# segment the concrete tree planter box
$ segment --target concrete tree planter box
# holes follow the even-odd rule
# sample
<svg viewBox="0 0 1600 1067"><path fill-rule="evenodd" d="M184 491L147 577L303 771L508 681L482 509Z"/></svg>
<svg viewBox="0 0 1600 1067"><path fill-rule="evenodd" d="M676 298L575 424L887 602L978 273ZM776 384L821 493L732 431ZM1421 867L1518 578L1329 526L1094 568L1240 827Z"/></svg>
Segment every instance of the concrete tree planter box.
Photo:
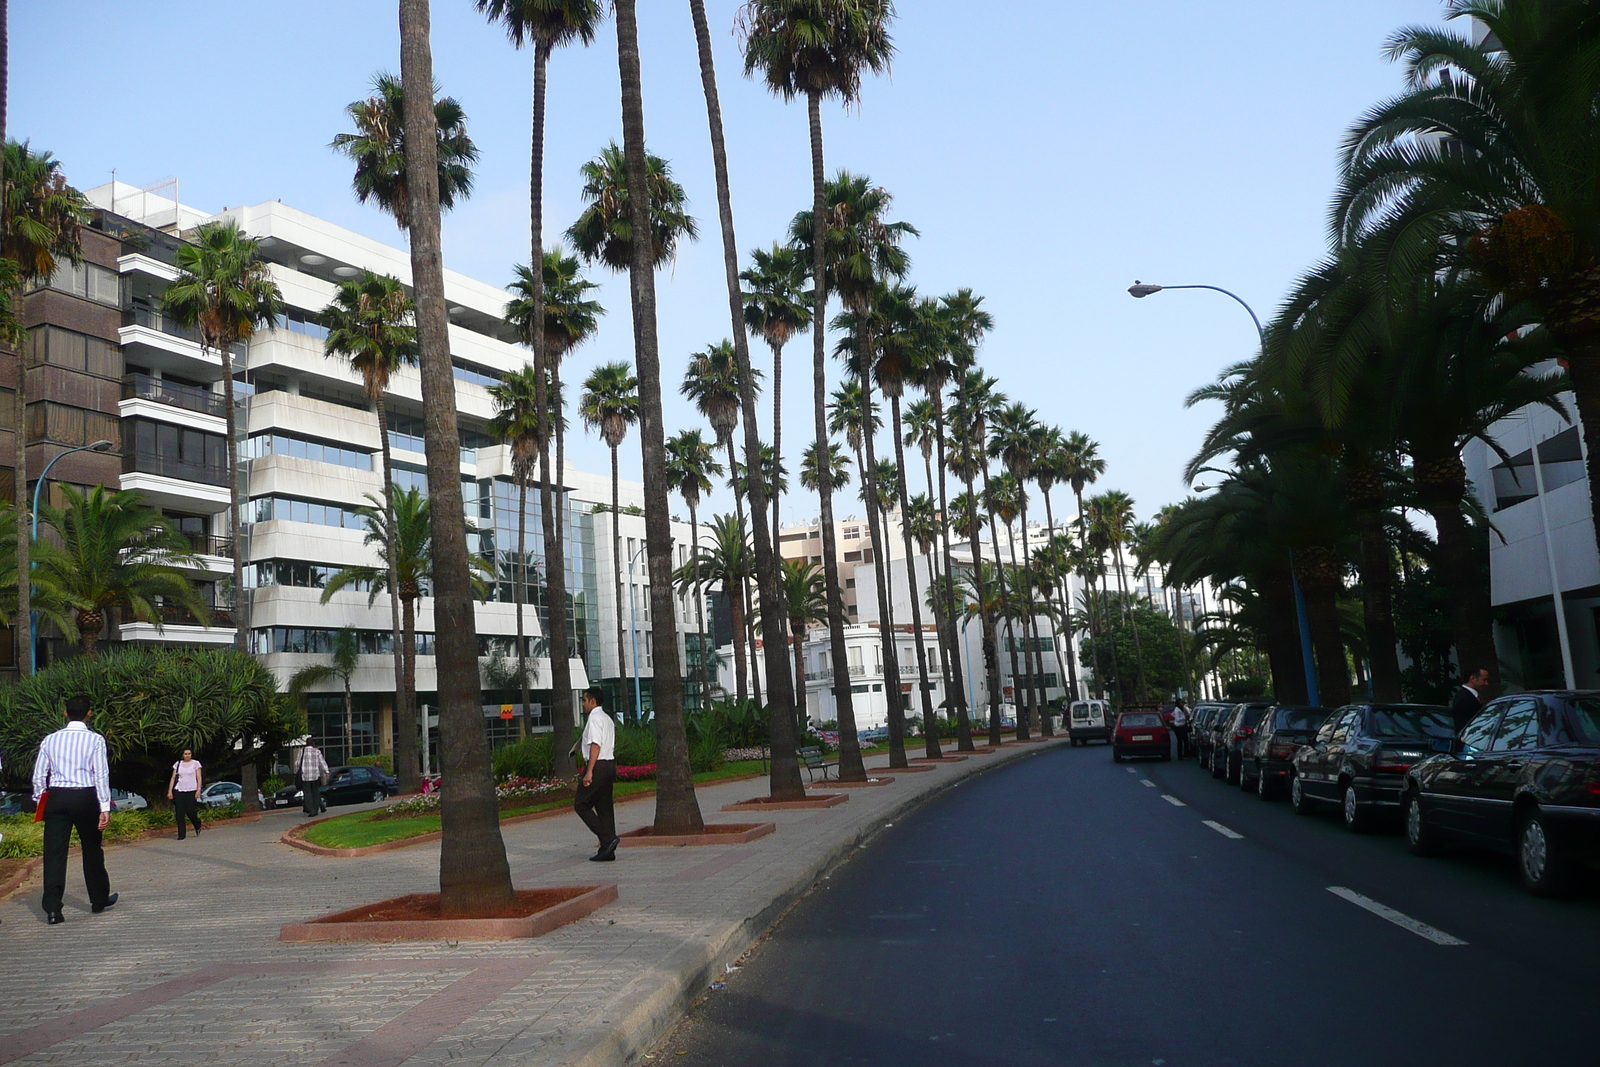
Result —
<svg viewBox="0 0 1600 1067"><path fill-rule="evenodd" d="M919 773L932 771L934 767L928 764L912 764L906 767L886 767L874 770L869 769L869 775L880 772L890 775L897 775L907 773Z"/></svg>
<svg viewBox="0 0 1600 1067"><path fill-rule="evenodd" d="M868 788L885 786L892 783L894 779L891 775L877 774L864 781L843 781L835 779L828 779L808 784L808 789L857 788Z"/></svg>
<svg viewBox="0 0 1600 1067"><path fill-rule="evenodd" d="M829 808L845 804L849 799L849 795L844 793L816 794L801 800L775 800L769 797L764 798L760 797L725 805L720 809L725 812L787 810Z"/></svg>
<svg viewBox="0 0 1600 1067"><path fill-rule="evenodd" d="M958 755L942 755L938 757L914 757L908 761L914 764L928 764L961 762L967 760L967 754L962 754Z"/></svg>
<svg viewBox="0 0 1600 1067"><path fill-rule="evenodd" d="M775 822L751 823L705 824L704 833L687 835L657 835L650 825L618 835L623 847L645 846L702 846L740 844L750 842L774 832L776 828Z"/></svg>
<svg viewBox="0 0 1600 1067"><path fill-rule="evenodd" d="M457 919L415 917L431 908L437 914L439 893L409 894L333 913L306 922L286 924L280 930L280 942L328 941L465 940L535 938L574 921L617 899L617 885L607 885L562 887L517 891L518 900L530 909L527 915L501 918ZM414 917L385 918L389 915L409 915Z"/></svg>

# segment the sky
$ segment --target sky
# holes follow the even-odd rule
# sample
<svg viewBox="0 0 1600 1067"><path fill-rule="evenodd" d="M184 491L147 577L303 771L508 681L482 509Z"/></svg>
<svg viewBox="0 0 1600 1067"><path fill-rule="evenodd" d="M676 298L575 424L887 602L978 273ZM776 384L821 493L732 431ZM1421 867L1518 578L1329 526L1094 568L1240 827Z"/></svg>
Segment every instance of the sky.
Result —
<svg viewBox="0 0 1600 1067"><path fill-rule="evenodd" d="M1238 293L1265 319L1327 247L1326 214L1343 133L1364 111L1402 88L1399 68L1383 56L1383 41L1400 26L1440 20L1440 0L1228 0L1102 4L1028 0L992 8L1006 17L974 19L984 9L951 0L900 0L891 73L865 81L859 108L823 105L826 167L867 175L894 196L890 217L915 225L908 282L934 297L968 286L984 297L996 327L979 352L982 367L1048 424L1088 433L1109 465L1098 487L1130 492L1142 519L1188 492L1179 475L1217 410L1185 407L1185 396L1255 351L1255 333L1244 310L1215 292L1166 292L1136 302L1125 291L1135 281L1218 285ZM404 243L389 218L353 199L349 163L326 148L377 71L399 71L395 0L141 0L12 0L8 135L53 153L80 189L116 179L142 186L177 177L183 202L206 211L275 199L387 243ZM702 232L657 279L666 431L703 425L676 390L690 354L730 335L704 102L687 3L639 4L647 141L685 187ZM465 0L432 3L435 77L464 107L481 156L472 197L444 218L445 265L499 285L527 258L532 54L518 51ZM743 74L734 0L706 0L729 150L733 206L741 257L784 236L793 213L810 205L809 147L804 102L786 103ZM607 20L592 46L564 48L551 60L545 154L547 248L582 210L578 167L621 133L614 22ZM563 375L575 384L597 363L633 358L626 279L594 268L606 314L597 338L568 356ZM810 336L785 350L784 459L793 472L810 426ZM568 453L583 470L608 470L605 445L574 427ZM813 518L816 500L794 486L783 521ZM637 433L622 448L623 476L640 477ZM731 509L731 495L720 489L701 514ZM770 353L753 339L752 357L770 372ZM770 402L761 431L770 441Z"/></svg>

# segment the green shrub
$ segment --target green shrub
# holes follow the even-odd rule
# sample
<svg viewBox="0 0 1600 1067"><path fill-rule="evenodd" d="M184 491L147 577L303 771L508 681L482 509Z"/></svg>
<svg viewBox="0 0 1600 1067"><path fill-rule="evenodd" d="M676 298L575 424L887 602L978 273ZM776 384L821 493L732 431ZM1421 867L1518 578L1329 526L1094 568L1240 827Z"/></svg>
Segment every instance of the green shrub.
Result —
<svg viewBox="0 0 1600 1067"><path fill-rule="evenodd" d="M742 702L729 700L714 702L707 708L686 717L686 729L691 745L708 735L715 734L725 747L764 747L770 744L766 709L750 700Z"/></svg>
<svg viewBox="0 0 1600 1067"><path fill-rule="evenodd" d="M354 766L369 766L382 768L385 774L393 775L393 755L381 753L356 757L349 762Z"/></svg>
<svg viewBox="0 0 1600 1067"><path fill-rule="evenodd" d="M655 732L653 726L632 724L619 724L616 729L615 748L616 762L622 766L641 766L657 762Z"/></svg>
<svg viewBox="0 0 1600 1067"><path fill-rule="evenodd" d="M502 781L512 777L545 778L553 773L553 742L551 734L534 734L495 749L492 755L494 778Z"/></svg>
<svg viewBox="0 0 1600 1067"><path fill-rule="evenodd" d="M273 774L262 780L259 784L259 789L264 796L269 796L288 785L290 780Z"/></svg>
<svg viewBox="0 0 1600 1067"><path fill-rule="evenodd" d="M725 764L725 747L714 733L702 737L698 740L691 743L689 753L692 772L697 774L717 770Z"/></svg>
<svg viewBox="0 0 1600 1067"><path fill-rule="evenodd" d="M32 814L0 817L0 832L5 836L0 842L0 858L25 858L42 855L43 823L34 823ZM147 809L112 813L102 839L109 843L129 840L151 830L169 829L174 826L173 812L169 809ZM199 812L202 823L237 817L244 812L242 803L213 808L201 808ZM74 831L73 841L78 840Z"/></svg>

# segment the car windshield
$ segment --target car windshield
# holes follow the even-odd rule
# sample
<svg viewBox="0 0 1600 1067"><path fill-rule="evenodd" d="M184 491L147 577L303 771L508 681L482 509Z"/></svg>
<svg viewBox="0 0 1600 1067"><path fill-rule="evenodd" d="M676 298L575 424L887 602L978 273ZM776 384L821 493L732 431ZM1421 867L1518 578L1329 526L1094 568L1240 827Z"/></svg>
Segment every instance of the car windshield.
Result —
<svg viewBox="0 0 1600 1067"><path fill-rule="evenodd" d="M1581 741L1592 743L1600 743L1600 697L1585 696L1570 698L1567 703L1571 725Z"/></svg>
<svg viewBox="0 0 1600 1067"><path fill-rule="evenodd" d="M1456 734L1453 718L1446 708L1373 708L1370 713L1370 727L1374 736L1383 739L1419 741L1429 741L1435 739L1454 739Z"/></svg>
<svg viewBox="0 0 1600 1067"><path fill-rule="evenodd" d="M1326 712L1320 709L1310 708L1284 708L1277 711L1275 719L1276 730L1313 732L1318 729L1326 718Z"/></svg>
<svg viewBox="0 0 1600 1067"><path fill-rule="evenodd" d="M1158 715L1142 713L1123 715L1121 722L1122 726L1132 728L1139 728L1154 727L1162 725L1162 720Z"/></svg>

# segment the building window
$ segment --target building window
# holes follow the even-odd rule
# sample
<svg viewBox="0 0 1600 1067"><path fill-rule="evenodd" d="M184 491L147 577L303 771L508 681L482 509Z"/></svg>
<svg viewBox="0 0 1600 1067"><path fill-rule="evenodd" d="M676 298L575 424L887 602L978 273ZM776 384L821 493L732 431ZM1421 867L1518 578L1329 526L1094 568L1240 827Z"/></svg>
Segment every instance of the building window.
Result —
<svg viewBox="0 0 1600 1067"><path fill-rule="evenodd" d="M1546 492L1582 479L1585 475L1578 428L1573 427L1545 440L1538 445L1538 454ZM1495 510L1499 511L1537 496L1532 452L1529 448L1490 469L1495 495Z"/></svg>
<svg viewBox="0 0 1600 1067"><path fill-rule="evenodd" d="M460 381L481 386L485 388L492 388L503 384L503 378L499 373L488 368L461 360L452 360L455 379Z"/></svg>
<svg viewBox="0 0 1600 1067"><path fill-rule="evenodd" d="M149 470L154 473L205 481L212 484L225 484L227 467L225 437L167 423L159 423L141 419L125 420L132 446L128 459L133 470ZM216 476L223 479L222 483L215 482Z"/></svg>
<svg viewBox="0 0 1600 1067"><path fill-rule="evenodd" d="M331 655L337 629L287 627L257 628L251 632L251 651L255 654L289 653ZM360 655L393 655L393 633L388 630L356 630ZM434 634L418 632L416 636L417 655L434 655Z"/></svg>
<svg viewBox="0 0 1600 1067"><path fill-rule="evenodd" d="M342 568L300 561L284 560L269 560L253 563L245 568L245 581L247 586L257 588L276 586L319 589L325 588L333 575L339 572ZM366 581L355 581L342 586L343 590L362 593L369 593L373 584Z"/></svg>
<svg viewBox="0 0 1600 1067"><path fill-rule="evenodd" d="M862 557L861 551L851 551L845 553L844 558L845 562L857 562L861 561Z"/></svg>
<svg viewBox="0 0 1600 1067"><path fill-rule="evenodd" d="M329 333L328 329L317 321L313 313L291 308L279 316L275 324L277 328L284 329L318 340L325 340Z"/></svg>
<svg viewBox="0 0 1600 1067"><path fill-rule="evenodd" d="M865 694L869 691L869 687L865 685L851 685L851 694Z"/></svg>
<svg viewBox="0 0 1600 1067"><path fill-rule="evenodd" d="M116 416L50 402L28 404L28 433L31 440L74 446L89 445L101 440L110 440L116 450L121 448L120 419Z"/></svg>
<svg viewBox="0 0 1600 1067"><path fill-rule="evenodd" d="M353 707L351 718L351 730L348 746L346 741L344 711L342 694L313 694L306 697L308 731L314 743L322 750L330 766L345 764L355 757L377 754L380 750L380 740L374 710ZM364 705L372 698L367 694L361 694L355 699Z"/></svg>
<svg viewBox="0 0 1600 1067"><path fill-rule="evenodd" d="M109 341L48 324L30 329L28 338L29 364L35 366L47 363L51 365L103 377L120 378L123 370L119 346Z"/></svg>
<svg viewBox="0 0 1600 1067"><path fill-rule="evenodd" d="M255 522L278 521L300 522L349 529L365 529L365 518L355 510L335 504L302 500L286 497L268 496L253 499Z"/></svg>
<svg viewBox="0 0 1600 1067"><path fill-rule="evenodd" d="M356 469L369 470L373 469L373 458L370 452L353 449L303 436L278 432L252 435L240 451L240 458L256 459L269 455L284 455Z"/></svg>
<svg viewBox="0 0 1600 1067"><path fill-rule="evenodd" d="M852 577L846 579L845 587L848 589L852 589L856 588L856 579Z"/></svg>
<svg viewBox="0 0 1600 1067"><path fill-rule="evenodd" d="M95 302L108 307L121 307L120 279L116 272L98 265L85 262L76 264L61 262L47 281L43 283L45 287Z"/></svg>

